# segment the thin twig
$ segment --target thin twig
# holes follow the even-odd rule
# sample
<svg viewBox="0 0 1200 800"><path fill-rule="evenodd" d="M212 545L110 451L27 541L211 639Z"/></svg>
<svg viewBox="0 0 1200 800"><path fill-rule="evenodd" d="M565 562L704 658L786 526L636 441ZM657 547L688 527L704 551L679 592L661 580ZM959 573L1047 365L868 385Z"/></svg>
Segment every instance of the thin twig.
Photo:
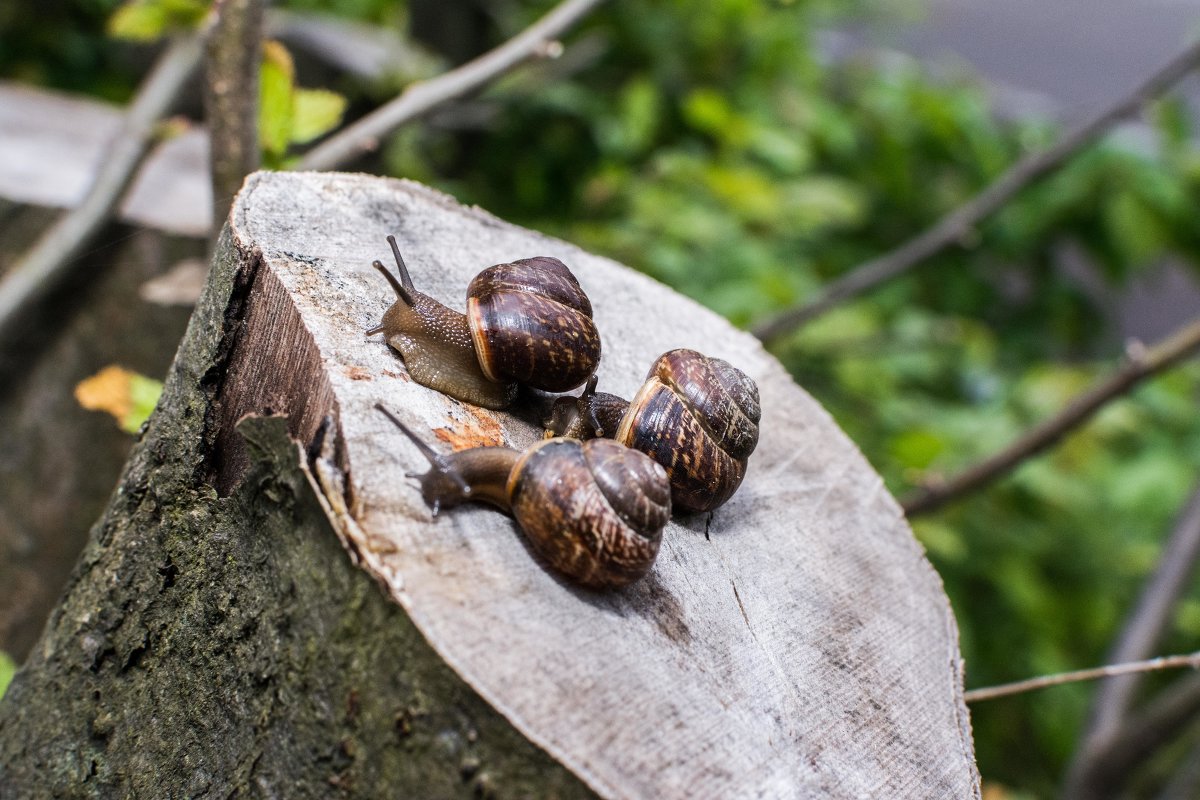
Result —
<svg viewBox="0 0 1200 800"><path fill-rule="evenodd" d="M175 40L160 57L138 90L111 145L101 161L96 177L86 196L78 206L62 215L0 280L0 343L7 345L16 342L21 333L17 326L25 310L67 281L85 262L73 260L90 238L110 218L155 138L156 123L166 114L199 64L208 30L207 25L202 32Z"/></svg>
<svg viewBox="0 0 1200 800"><path fill-rule="evenodd" d="M527 60L545 54L548 45L605 0L565 0L546 15L511 39L473 60L435 78L410 84L398 97L341 131L307 153L301 160L299 168L315 170L334 169L377 147L381 139L402 125L415 119L446 102L482 88Z"/></svg>
<svg viewBox="0 0 1200 800"><path fill-rule="evenodd" d="M1002 207L1020 191L1064 164L1079 151L1127 117L1160 95L1200 64L1200 44L1199 40L1177 55L1140 85L1094 117L1068 132L1052 147L1021 159L977 195L948 214L931 227L890 252L862 264L829 284L811 301L780 313L757 326L753 332L761 340L769 344L828 311L843 301L855 297L907 272L939 252L964 241L977 225Z"/></svg>
<svg viewBox="0 0 1200 800"><path fill-rule="evenodd" d="M971 703L1017 694L1069 683L1087 681L1114 676L1189 667L1200 668L1200 652L1189 654L1166 656L1143 661L1109 665L1101 667L1043 676L1011 683L966 691L963 696L966 702Z"/></svg>
<svg viewBox="0 0 1200 800"><path fill-rule="evenodd" d="M223 225L235 194L239 191L245 176L257 169L260 163L259 126L259 79L264 21L264 0L217 0L213 7L214 29L206 48L205 71L205 117L210 139L210 171L213 205L212 225L217 231Z"/></svg>
<svg viewBox="0 0 1200 800"><path fill-rule="evenodd" d="M1142 381L1173 366L1200 347L1200 319L1196 319L1150 348L1133 347L1125 365L1078 397L1057 415L1039 424L1001 451L955 476L920 489L902 500L901 504L909 517L929 512L1000 477L1024 461L1046 449L1081 425L1108 402L1126 393Z"/></svg>

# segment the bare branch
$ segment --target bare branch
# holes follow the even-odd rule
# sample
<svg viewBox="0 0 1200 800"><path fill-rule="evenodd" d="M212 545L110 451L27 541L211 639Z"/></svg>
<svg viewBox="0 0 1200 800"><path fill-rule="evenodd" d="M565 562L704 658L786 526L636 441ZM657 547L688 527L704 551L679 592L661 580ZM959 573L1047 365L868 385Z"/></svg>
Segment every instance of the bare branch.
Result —
<svg viewBox="0 0 1200 800"><path fill-rule="evenodd" d="M1126 623L1119 639L1109 658L1113 662L1125 662L1146 658L1156 647L1163 631L1169 623L1177 601L1188 589L1200 552L1200 486L1184 507L1159 558L1157 567L1142 592L1136 607ZM1137 682L1136 675L1104 681L1098 689L1091 730L1098 731L1117 723L1128 711Z"/></svg>
<svg viewBox="0 0 1200 800"><path fill-rule="evenodd" d="M155 137L156 124L167 112L200 62L207 31L174 40L161 56L138 90L85 198L78 206L62 215L38 240L0 281L0 342L6 345L16 342L21 333L17 325L23 311L65 282L83 262L72 261L94 233L113 216L117 204L147 153Z"/></svg>
<svg viewBox="0 0 1200 800"><path fill-rule="evenodd" d="M545 55L549 44L605 0L565 0L546 15L516 36L490 51L457 68L432 79L411 84L398 97L336 134L307 153L301 160L299 168L314 170L333 169L377 147L380 140L397 128L425 114L441 104L479 89L508 72L527 60Z"/></svg>
<svg viewBox="0 0 1200 800"><path fill-rule="evenodd" d="M910 518L933 510L998 478L1029 458L1043 451L1084 423L1108 402L1128 392L1144 380L1173 366L1200 347L1200 319L1196 319L1148 349L1140 346L1131 347L1126 365L1078 397L1057 415L1034 427L1003 450L953 477L918 490L900 502Z"/></svg>
<svg viewBox="0 0 1200 800"><path fill-rule="evenodd" d="M1137 662L1117 664L1044 676L996 686L971 690L964 692L964 698L967 703L978 702L1074 682L1089 681L1107 677L1189 667L1200 668L1200 652L1189 654L1168 656Z"/></svg>
<svg viewBox="0 0 1200 800"><path fill-rule="evenodd" d="M1200 551L1200 488L1198 488L1184 508L1160 557L1154 575L1148 580L1135 609L1128 619L1109 660L1115 662L1133 661L1145 657L1156 645L1180 596L1186 591ZM1093 785L1096 772L1108 773L1108 751L1128 726L1128 716L1139 681L1136 673L1109 678L1101 683L1095 696L1091 718L1078 744L1068 772L1067 787L1071 789Z"/></svg>
<svg viewBox="0 0 1200 800"><path fill-rule="evenodd" d="M262 48L264 5L263 0L217 0L213 9L215 20L213 33L206 48L205 81L205 116L210 135L210 166L213 202L213 225L217 230L224 223L233 197L240 188L245 176L259 167L260 159L259 130L259 77Z"/></svg>
<svg viewBox="0 0 1200 800"><path fill-rule="evenodd" d="M1156 800L1194 800L1200 796L1200 742L1193 741L1187 751L1176 761L1176 765L1172 770L1170 776L1165 780Z"/></svg>
<svg viewBox="0 0 1200 800"><path fill-rule="evenodd" d="M843 301L857 296L909 271L934 255L965 240L978 224L1001 208L1023 189L1061 166L1082 149L1115 126L1120 121L1160 95L1200 64L1200 44L1199 40L1177 55L1140 85L1094 117L1068 132L1051 148L1021 159L973 198L944 217L931 227L892 251L862 264L829 284L811 301L783 312L755 327L753 333L767 344L774 341L827 312Z"/></svg>
<svg viewBox="0 0 1200 800"><path fill-rule="evenodd" d="M1180 731L1194 722L1200 710L1200 675L1192 675L1177 681L1162 691L1144 708L1103 739L1093 742L1085 769L1069 773L1063 792L1064 800L1100 800L1107 797L1121 796L1122 787L1126 784L1139 764L1143 763L1165 745L1173 741Z"/></svg>

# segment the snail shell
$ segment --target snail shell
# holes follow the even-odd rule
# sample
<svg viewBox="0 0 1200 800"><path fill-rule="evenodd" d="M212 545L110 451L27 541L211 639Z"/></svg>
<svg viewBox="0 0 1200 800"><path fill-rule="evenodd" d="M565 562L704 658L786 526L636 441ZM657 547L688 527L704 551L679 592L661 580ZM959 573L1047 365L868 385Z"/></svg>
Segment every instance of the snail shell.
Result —
<svg viewBox="0 0 1200 800"><path fill-rule="evenodd" d="M558 438L542 441L523 453L510 474L507 488L513 514L525 532L533 548L557 570L583 586L610 587L626 585L647 573L653 564L660 545L662 529L670 518L671 492L665 469L647 457L607 439L581 441Z"/></svg>
<svg viewBox="0 0 1200 800"><path fill-rule="evenodd" d="M600 336L592 319L592 305L575 277L561 261L552 257L536 257L497 265L482 271L468 286L468 314L475 351L481 368L489 380L500 382L514 382L551 392L561 392L579 386L595 371L601 356Z"/></svg>
<svg viewBox="0 0 1200 800"><path fill-rule="evenodd" d="M494 409L507 408L516 397L519 383L548 391L563 391L582 384L595 371L600 359L600 336L591 318L592 306L571 271L555 257L537 257L493 266L478 274L468 286L468 314L459 313L415 289L394 236L387 236L399 273L394 276L379 260L372 263L394 289L397 299L384 313L381 324L366 331L367 335L382 333L388 345L401 354L412 380L461 400Z"/></svg>
<svg viewBox="0 0 1200 800"><path fill-rule="evenodd" d="M740 486L745 474L747 459L757 445L761 412L757 387L752 379L722 359L708 357L693 350L681 349L662 354L651 368L645 382L626 411L614 436L615 440L647 455L667 469L675 506L695 511L711 511L726 502Z"/></svg>
<svg viewBox="0 0 1200 800"><path fill-rule="evenodd" d="M487 502L514 515L532 548L553 568L582 585L596 588L621 587L646 574L654 563L671 508L671 490L665 470L647 456L608 440L547 439L522 452L506 447L477 447L446 454L438 453L381 404L375 406L397 426L422 453L431 466L427 472L409 475L419 479L423 498L437 516L439 510L467 502Z"/></svg>

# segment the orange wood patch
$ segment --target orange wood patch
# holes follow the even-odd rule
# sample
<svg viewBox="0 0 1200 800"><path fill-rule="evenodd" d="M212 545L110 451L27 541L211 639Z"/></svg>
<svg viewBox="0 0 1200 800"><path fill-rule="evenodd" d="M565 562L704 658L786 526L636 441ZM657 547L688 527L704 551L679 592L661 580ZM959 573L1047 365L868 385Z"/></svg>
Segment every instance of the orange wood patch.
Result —
<svg viewBox="0 0 1200 800"><path fill-rule="evenodd" d="M459 404L457 411L462 414L450 418L448 427L437 428L432 431L437 439L447 444L455 451L484 446L504 446L506 442L503 429L495 415L487 410Z"/></svg>

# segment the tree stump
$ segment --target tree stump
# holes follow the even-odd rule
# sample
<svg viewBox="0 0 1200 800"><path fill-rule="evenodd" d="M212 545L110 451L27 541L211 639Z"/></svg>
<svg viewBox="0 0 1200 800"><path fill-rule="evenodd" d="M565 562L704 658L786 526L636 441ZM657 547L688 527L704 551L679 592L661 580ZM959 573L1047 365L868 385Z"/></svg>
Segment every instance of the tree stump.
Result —
<svg viewBox="0 0 1200 800"><path fill-rule="evenodd" d="M645 277L567 244L515 227L413 183L352 175L258 173L247 180L222 237L210 280L175 362L162 400L41 641L0 705L0 786L24 795L460 796L749 797L979 797L955 625L940 583L878 476L827 415L751 337ZM622 591L598 592L571 587L537 563L512 520L490 508L463 506L432 519L407 471L422 467L419 455L372 406L381 401L442 449L505 443L520 449L541 437L533 397L512 415L469 406L413 383L393 351L364 335L392 301L391 290L370 267L395 233L419 289L460 309L470 277L487 265L535 255L558 256L571 267L592 299L604 346L600 388L630 397L659 353L686 345L725 358L750 374L761 387L763 437L739 494L714 514L676 517L651 575Z"/></svg>

